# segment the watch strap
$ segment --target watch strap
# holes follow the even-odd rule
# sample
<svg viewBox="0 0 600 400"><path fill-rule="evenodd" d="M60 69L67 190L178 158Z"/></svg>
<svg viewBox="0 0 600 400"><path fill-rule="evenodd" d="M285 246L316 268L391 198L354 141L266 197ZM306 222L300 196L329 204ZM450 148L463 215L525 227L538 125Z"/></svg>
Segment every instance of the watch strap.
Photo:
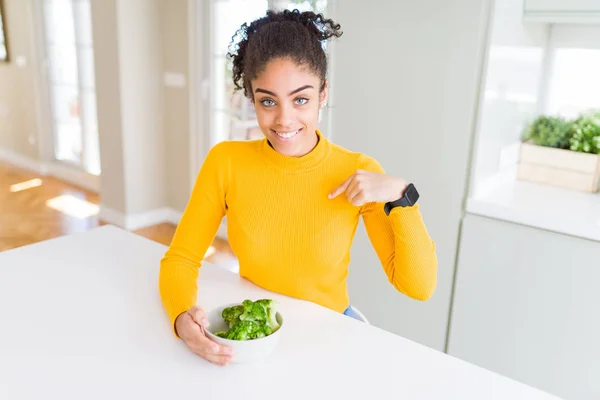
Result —
<svg viewBox="0 0 600 400"><path fill-rule="evenodd" d="M409 184L409 185L405 191L403 196L399 199L394 201L385 203L384 208L385 213L389 216L390 213L393 208L398 207L405 207L414 205L415 202L410 202L412 201L408 198L407 193L408 192L410 188L414 188L413 184Z"/></svg>

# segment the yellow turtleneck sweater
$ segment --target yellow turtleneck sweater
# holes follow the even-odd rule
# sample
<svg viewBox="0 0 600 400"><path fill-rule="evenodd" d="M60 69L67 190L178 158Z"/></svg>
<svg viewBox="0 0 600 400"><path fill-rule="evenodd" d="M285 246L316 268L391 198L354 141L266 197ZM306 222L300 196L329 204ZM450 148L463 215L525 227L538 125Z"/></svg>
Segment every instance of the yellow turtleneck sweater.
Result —
<svg viewBox="0 0 600 400"><path fill-rule="evenodd" d="M343 194L331 200L327 195L359 169L383 173L382 168L373 158L338 147L318 132L318 145L304 157L288 157L276 152L266 140L219 143L211 149L198 176L191 197L169 248L161 262L159 282L160 294L167 313L173 323L178 315L196 304L198 272L204 256L215 236L223 217L227 215L228 237L232 249L239 261L240 275L267 290L310 301L340 312L349 306L346 282L351 246L359 219L362 215L368 235L389 280L396 289L414 299L425 300L431 296L437 284L437 261L435 246L424 225L418 205L404 208L395 207L387 217L382 203L369 203L359 207L352 205Z"/></svg>

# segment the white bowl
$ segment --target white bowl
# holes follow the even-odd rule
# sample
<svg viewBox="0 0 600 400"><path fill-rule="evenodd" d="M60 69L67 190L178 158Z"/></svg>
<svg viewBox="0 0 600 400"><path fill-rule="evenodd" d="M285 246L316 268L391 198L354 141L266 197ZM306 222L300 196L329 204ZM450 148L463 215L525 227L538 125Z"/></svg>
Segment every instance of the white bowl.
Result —
<svg viewBox="0 0 600 400"><path fill-rule="evenodd" d="M215 335L215 333L229 330L227 323L222 319L222 313L223 309L240 304L241 303L233 303L214 308L206 314L210 324L206 331L207 336L212 340L218 343L233 348L234 354L231 362L241 364L257 362L269 356L274 350L278 343L283 327L283 318L279 312L276 313L277 320L280 325L279 329L271 335L261 338L250 340L236 340L226 339Z"/></svg>

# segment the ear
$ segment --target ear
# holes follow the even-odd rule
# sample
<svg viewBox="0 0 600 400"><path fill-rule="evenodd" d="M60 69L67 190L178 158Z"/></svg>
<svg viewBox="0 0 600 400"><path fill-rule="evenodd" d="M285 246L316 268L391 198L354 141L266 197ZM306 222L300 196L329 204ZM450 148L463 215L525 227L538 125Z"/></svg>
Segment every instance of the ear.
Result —
<svg viewBox="0 0 600 400"><path fill-rule="evenodd" d="M320 94L320 106L321 108L324 107L327 102L328 98L328 82L326 79L323 86L324 87Z"/></svg>

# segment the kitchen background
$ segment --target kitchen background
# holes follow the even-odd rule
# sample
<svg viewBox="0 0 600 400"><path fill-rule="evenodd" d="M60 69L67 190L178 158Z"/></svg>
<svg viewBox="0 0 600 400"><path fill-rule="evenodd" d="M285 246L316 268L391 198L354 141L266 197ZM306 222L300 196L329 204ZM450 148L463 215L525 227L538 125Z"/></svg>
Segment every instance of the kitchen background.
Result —
<svg viewBox="0 0 600 400"><path fill-rule="evenodd" d="M70 228L61 233L89 229L100 221L135 231L159 224L175 226L184 208L197 172L209 148L221 140L246 140L261 137L250 104L238 93L233 95L225 52L236 27L263 14L267 8L297 8L323 12L343 25L344 36L329 44L331 98L321 116L322 131L335 143L374 156L388 172L416 182L424 218L439 252L439 285L431 301L420 303L400 295L387 281L363 227L359 227L352 252L349 282L351 299L373 325L570 400L600 398L600 316L596 305L600 303L600 196L598 192L600 135L600 0L429 0L416 2L392 0L0 0L0 160L8 183L11 169L28 170L40 178L0 196L0 240L19 240L21 219L13 218L9 202L43 187L46 179L57 179L96 195L97 202L75 195L51 204ZM235 258L221 264L236 272ZM226 223L217 235L226 242Z"/></svg>

